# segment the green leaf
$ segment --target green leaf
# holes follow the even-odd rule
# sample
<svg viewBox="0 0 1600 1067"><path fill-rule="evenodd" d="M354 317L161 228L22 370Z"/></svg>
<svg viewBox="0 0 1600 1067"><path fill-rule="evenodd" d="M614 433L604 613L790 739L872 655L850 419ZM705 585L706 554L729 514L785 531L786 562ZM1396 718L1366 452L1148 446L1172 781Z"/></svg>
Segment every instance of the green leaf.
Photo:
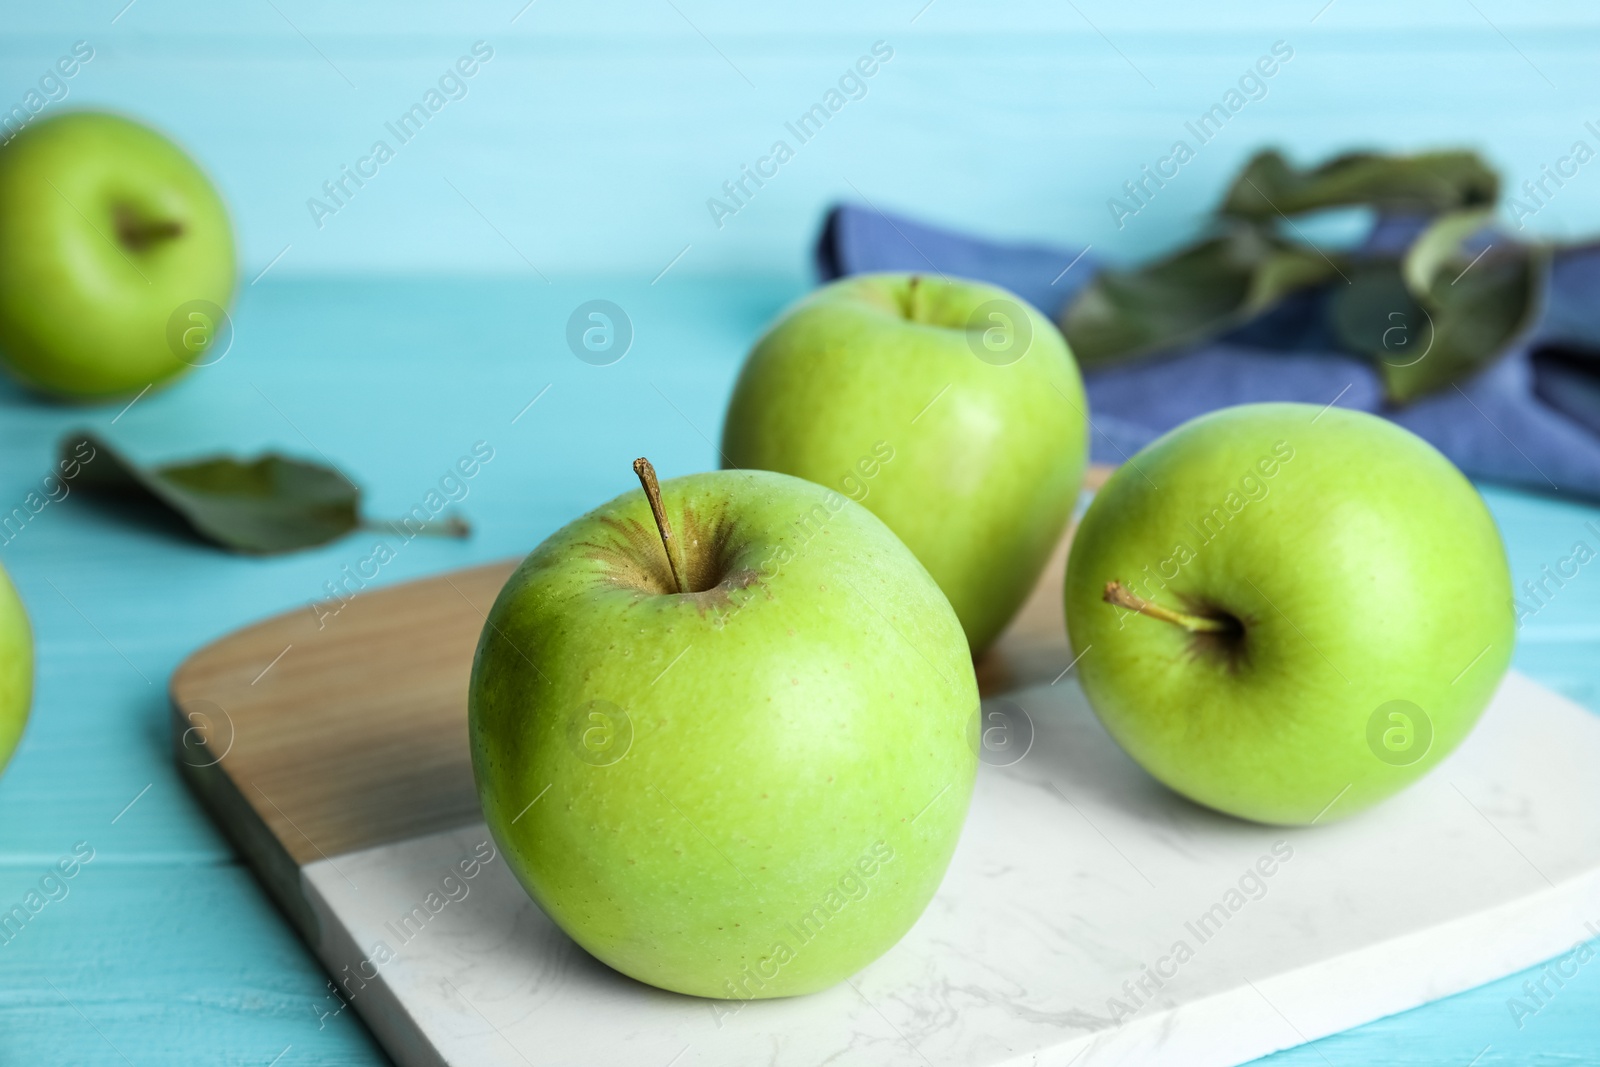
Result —
<svg viewBox="0 0 1600 1067"><path fill-rule="evenodd" d="M1375 260L1353 267L1349 285L1332 289L1329 313L1335 333L1347 350L1369 357L1378 367L1401 367L1426 358L1436 340L1430 313L1408 288L1397 260Z"/></svg>
<svg viewBox="0 0 1600 1067"><path fill-rule="evenodd" d="M1445 214L1432 221L1407 250L1402 262L1402 272L1407 288L1419 299L1431 292L1435 281L1442 271L1460 259L1462 243L1487 225L1492 216L1492 210L1476 209Z"/></svg>
<svg viewBox="0 0 1600 1067"><path fill-rule="evenodd" d="M1150 352L1201 341L1253 318L1296 290L1324 283L1337 274L1337 266L1314 250L1279 239L1254 226L1241 225L1154 263L1127 271L1101 270L1062 313L1061 326L1078 361L1090 368Z"/></svg>
<svg viewBox="0 0 1600 1067"><path fill-rule="evenodd" d="M1473 152L1461 151L1427 153L1411 156L1393 156L1362 152L1343 154L1319 166L1303 170L1293 167L1274 149L1253 156L1231 186L1219 210L1223 214L1244 219L1266 220L1330 208L1363 205L1383 210L1431 214L1492 205L1499 194L1499 176Z"/></svg>
<svg viewBox="0 0 1600 1067"><path fill-rule="evenodd" d="M1203 342L1262 313L1296 290L1331 283L1328 316L1342 345L1374 362L1392 402L1403 403L1482 371L1527 329L1541 302L1550 249L1517 244L1495 235L1477 258L1467 255L1465 242L1488 230L1500 183L1497 174L1472 151L1451 151L1402 156L1350 152L1308 169L1296 169L1277 151L1263 151L1251 159L1230 187L1217 216L1226 229L1141 268L1099 273L1062 313L1061 326L1081 363L1092 368L1153 351ZM1324 254L1283 237L1282 226L1297 231L1292 216L1350 205L1434 216L1402 255L1376 258Z"/></svg>
<svg viewBox="0 0 1600 1067"><path fill-rule="evenodd" d="M1336 332L1346 346L1373 359L1392 403L1405 403L1476 374L1488 366L1528 327L1539 305L1549 255L1540 248L1509 244L1497 253L1492 245L1476 263L1457 252L1441 258L1437 249L1426 250L1404 261L1374 261L1357 270L1350 286L1335 289L1331 317ZM1420 261L1439 257L1426 271ZM1419 292L1412 286L1426 281L1427 290Z"/></svg>
<svg viewBox="0 0 1600 1067"><path fill-rule="evenodd" d="M82 464L76 485L125 507L158 513L179 522L205 541L233 551L252 554L282 553L328 543L363 525L359 489L336 469L271 453L245 461L223 456L146 468L134 463L91 434L81 432L64 437L59 450L63 460ZM446 519L445 532L463 536L468 529L459 519ZM418 522L404 527L409 533L438 532Z"/></svg>

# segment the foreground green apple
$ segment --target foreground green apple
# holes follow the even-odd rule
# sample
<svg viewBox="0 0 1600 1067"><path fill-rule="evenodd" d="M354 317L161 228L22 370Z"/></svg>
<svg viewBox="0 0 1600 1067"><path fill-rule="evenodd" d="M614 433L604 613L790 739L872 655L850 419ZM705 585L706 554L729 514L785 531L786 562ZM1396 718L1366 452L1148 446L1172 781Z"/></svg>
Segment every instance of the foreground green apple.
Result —
<svg viewBox="0 0 1600 1067"><path fill-rule="evenodd" d="M1076 502L1087 458L1086 405L1078 370L1057 327L1018 297L988 284L918 275L882 274L852 277L823 287L786 312L755 345L738 380L727 414L722 447L728 465L785 472L845 492L884 520L927 567L956 610L975 654L995 638L1032 590Z"/></svg>
<svg viewBox="0 0 1600 1067"><path fill-rule="evenodd" d="M486 820L520 882L549 916L593 956L635 978L673 991L744 1000L811 992L846 978L892 946L919 916L941 880L964 819L976 767L977 685L958 620L925 570L879 519L840 495L803 480L766 472L719 472L679 478L660 486L658 520L645 493L628 493L556 532L529 556L505 586L488 616L471 675L469 725L473 765ZM655 478L641 460L641 481Z"/></svg>
<svg viewBox="0 0 1600 1067"><path fill-rule="evenodd" d="M1193 420L1159 439L1119 469L1101 489L1077 531L1066 578L1066 618L1083 688L1108 731L1133 758L1174 790L1218 810L1267 823L1302 824L1352 814L1396 792L1426 773L1467 735L1498 685L1511 657L1514 633L1509 572L1495 524L1472 485L1432 447L1393 423L1363 413L1294 404L1259 404L1230 408Z"/></svg>
<svg viewBox="0 0 1600 1067"><path fill-rule="evenodd" d="M221 355L211 347L229 332L225 312L235 282L234 244L226 211L216 191L194 162L168 139L141 125L111 114L78 111L29 125L0 150L0 358L23 381L43 391L71 398L98 398L134 393Z"/></svg>
<svg viewBox="0 0 1600 1067"><path fill-rule="evenodd" d="M30 710L33 676L33 653L31 629L24 607L6 573L0 568L0 771L5 767L20 740Z"/></svg>

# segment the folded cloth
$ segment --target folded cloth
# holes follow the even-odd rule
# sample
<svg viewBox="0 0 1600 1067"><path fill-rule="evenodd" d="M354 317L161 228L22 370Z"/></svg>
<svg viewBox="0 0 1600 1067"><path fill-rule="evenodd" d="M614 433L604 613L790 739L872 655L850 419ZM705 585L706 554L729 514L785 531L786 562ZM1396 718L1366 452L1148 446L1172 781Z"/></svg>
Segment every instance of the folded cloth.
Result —
<svg viewBox="0 0 1600 1067"><path fill-rule="evenodd" d="M1086 372L1095 461L1118 464L1159 435L1196 415L1224 406L1259 401L1291 401L1347 407L1381 414L1429 441L1472 478L1600 499L1600 246L1567 249L1557 253L1536 323L1501 357L1477 375L1402 406L1387 404L1380 378L1369 363L1338 349L1323 315L1325 301L1320 291L1297 294L1251 323L1210 342ZM846 204L830 212L818 243L817 264L822 280L874 271L929 271L990 282L1016 292L1054 319L1102 264L1088 249L992 242ZM1380 219L1366 244L1369 249L1402 247L1419 224L1413 219Z"/></svg>

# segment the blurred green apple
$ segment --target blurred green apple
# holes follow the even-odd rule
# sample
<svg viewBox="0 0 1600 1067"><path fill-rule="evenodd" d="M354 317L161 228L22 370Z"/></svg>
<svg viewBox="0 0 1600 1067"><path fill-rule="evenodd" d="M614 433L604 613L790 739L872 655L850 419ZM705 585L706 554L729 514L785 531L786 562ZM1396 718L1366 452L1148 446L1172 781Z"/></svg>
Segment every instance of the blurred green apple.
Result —
<svg viewBox="0 0 1600 1067"><path fill-rule="evenodd" d="M806 993L843 980L890 948L914 923L938 887L960 833L975 775L978 692L960 623L927 572L880 520L839 494L780 473L723 471L683 477L659 486L659 520L646 493L627 493L553 534L523 562L499 595L483 630L469 687L469 731L475 776L487 823L524 888L556 923L596 958L640 981L687 994L741 1000Z"/></svg>
<svg viewBox="0 0 1600 1067"><path fill-rule="evenodd" d="M854 276L822 287L785 313L754 345L735 387L723 430L723 454L728 465L785 472L846 492L884 520L926 566L955 609L975 655L995 638L1028 596L1062 533L1078 495L1087 457L1086 403L1077 367L1057 327L1016 295L987 284L910 273Z"/></svg>
<svg viewBox="0 0 1600 1067"><path fill-rule="evenodd" d="M134 394L226 353L212 345L232 338L225 311L235 283L234 243L225 206L204 173L179 147L153 130L117 115L75 111L28 126L0 150L0 358L20 380L42 391L75 400Z"/></svg>
<svg viewBox="0 0 1600 1067"><path fill-rule="evenodd" d="M1495 524L1475 488L1429 444L1386 419L1344 409L1277 403L1232 407L1193 420L1157 440L1114 473L1097 495L1075 534L1066 578L1065 615L1082 685L1095 711L1117 742L1156 778L1199 803L1261 823L1302 824L1349 815L1399 791L1434 767L1466 737L1496 689L1513 651L1514 621L1507 561Z"/></svg>
<svg viewBox="0 0 1600 1067"><path fill-rule="evenodd" d="M7 574L0 568L0 770L4 769L20 740L30 711L33 681L33 644L30 624L24 607Z"/></svg>

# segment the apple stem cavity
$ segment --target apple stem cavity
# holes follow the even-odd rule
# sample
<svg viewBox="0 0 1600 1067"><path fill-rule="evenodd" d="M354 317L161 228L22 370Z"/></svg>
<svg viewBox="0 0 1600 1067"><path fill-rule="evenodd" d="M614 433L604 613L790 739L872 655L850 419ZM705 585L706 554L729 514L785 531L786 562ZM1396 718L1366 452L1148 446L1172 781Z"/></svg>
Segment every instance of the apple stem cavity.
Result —
<svg viewBox="0 0 1600 1067"><path fill-rule="evenodd" d="M172 239L182 235L183 227L180 222L172 220L149 220L138 217L134 211L126 207L118 207L115 211L115 221L118 238L124 246L135 252L143 252L158 242Z"/></svg>
<svg viewBox="0 0 1600 1067"><path fill-rule="evenodd" d="M1182 612L1167 608L1138 596L1127 589L1117 580L1107 582L1103 595L1104 602L1179 626L1192 633L1222 634L1236 632L1239 626L1235 620Z"/></svg>
<svg viewBox="0 0 1600 1067"><path fill-rule="evenodd" d="M633 469L639 479L647 499L664 548L676 593L684 593L686 589L682 576L684 569L678 557L678 546L663 506L658 478L652 465L644 456L634 460Z"/></svg>

